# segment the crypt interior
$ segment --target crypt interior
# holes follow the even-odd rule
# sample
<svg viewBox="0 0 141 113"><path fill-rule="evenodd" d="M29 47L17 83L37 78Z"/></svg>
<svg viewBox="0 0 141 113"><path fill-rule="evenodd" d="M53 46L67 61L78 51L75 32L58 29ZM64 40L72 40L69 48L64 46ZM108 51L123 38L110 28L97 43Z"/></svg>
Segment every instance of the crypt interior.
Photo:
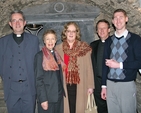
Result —
<svg viewBox="0 0 141 113"><path fill-rule="evenodd" d="M8 23L9 19L9 15L11 11L16 10L22 10L24 13L26 18L27 24L25 28L25 31L36 35L39 37L40 45L40 49L43 45L42 40L42 35L45 29L54 29L57 33L57 44L61 43L61 32L65 23L70 21L74 21L80 26L81 34L81 39L89 43L93 41L98 39L98 37L96 33L95 26L96 22L100 19L106 19L110 22L111 26L111 33L109 34L113 34L114 30L114 29L111 22L112 16L113 11L118 8L123 8L127 12L129 19L128 23L127 24L127 29L141 36L141 0L0 0L0 16L1 14L0 23L0 37L1 37L12 32L11 28L10 28ZM141 113L141 77L139 73L138 73L136 81L137 89L137 106L138 113ZM7 113L3 95L3 90L2 81L0 78L0 113Z"/></svg>

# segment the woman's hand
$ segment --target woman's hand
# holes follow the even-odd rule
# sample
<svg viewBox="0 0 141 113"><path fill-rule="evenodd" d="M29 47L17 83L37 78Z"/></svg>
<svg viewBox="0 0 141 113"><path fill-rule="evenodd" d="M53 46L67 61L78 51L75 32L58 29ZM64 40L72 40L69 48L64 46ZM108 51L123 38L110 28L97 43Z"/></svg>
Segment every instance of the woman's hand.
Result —
<svg viewBox="0 0 141 113"><path fill-rule="evenodd" d="M93 89L91 88L88 89L88 94L92 94L93 93Z"/></svg>
<svg viewBox="0 0 141 113"><path fill-rule="evenodd" d="M47 110L48 108L48 101L44 101L46 102L42 102L41 105L44 110Z"/></svg>

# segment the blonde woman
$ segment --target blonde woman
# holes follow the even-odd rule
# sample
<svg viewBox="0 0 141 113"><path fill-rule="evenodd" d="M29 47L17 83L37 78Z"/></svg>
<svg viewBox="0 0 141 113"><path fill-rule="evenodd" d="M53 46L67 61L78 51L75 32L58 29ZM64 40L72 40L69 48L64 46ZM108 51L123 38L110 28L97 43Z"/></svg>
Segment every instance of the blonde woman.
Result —
<svg viewBox="0 0 141 113"><path fill-rule="evenodd" d="M92 94L93 92L94 84L93 71L91 61L91 49L89 45L85 42L80 41L80 30L78 26L75 22L69 22L65 24L62 34L62 41L64 42L56 46L56 49L59 53L67 66L65 73L66 73L65 78L66 78L67 94L67 98L69 102L69 109L70 113L84 113L86 107L87 99L87 95L88 93ZM67 108L66 104L65 103L65 108ZM67 112L65 111L65 113L69 113Z"/></svg>

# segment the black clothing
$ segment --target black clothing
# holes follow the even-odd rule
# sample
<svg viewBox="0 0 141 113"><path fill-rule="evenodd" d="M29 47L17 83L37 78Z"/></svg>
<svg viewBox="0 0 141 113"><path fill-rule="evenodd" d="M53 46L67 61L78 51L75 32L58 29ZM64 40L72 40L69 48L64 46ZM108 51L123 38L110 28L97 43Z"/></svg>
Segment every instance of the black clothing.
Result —
<svg viewBox="0 0 141 113"><path fill-rule="evenodd" d="M23 33L20 35L19 36L13 33L13 37L15 41L18 45L23 41L23 37L24 39Z"/></svg>
<svg viewBox="0 0 141 113"><path fill-rule="evenodd" d="M77 85L75 84L70 84L72 85L68 84L67 85L68 99L69 101L70 113L75 113L76 109L76 97Z"/></svg>
<svg viewBox="0 0 141 113"><path fill-rule="evenodd" d="M101 40L98 40L93 42L89 45L92 47L92 55L91 53L92 62L94 73L95 88L94 91L95 103L96 101L97 109L98 113L108 113L107 106L107 105L106 101L101 98L101 86L102 82L101 84L102 80L102 62L103 58L104 44Z"/></svg>
<svg viewBox="0 0 141 113"><path fill-rule="evenodd" d="M60 70L52 71L45 71L42 66L43 56L43 52L41 51L37 53L35 57L35 62L34 67L35 65L36 84L37 93L38 107L38 113L63 113L63 96L65 95L63 85L63 76L62 72L61 65L58 65L59 69ZM42 106L41 108L41 103L47 101L48 101L48 108L47 110L43 110Z"/></svg>

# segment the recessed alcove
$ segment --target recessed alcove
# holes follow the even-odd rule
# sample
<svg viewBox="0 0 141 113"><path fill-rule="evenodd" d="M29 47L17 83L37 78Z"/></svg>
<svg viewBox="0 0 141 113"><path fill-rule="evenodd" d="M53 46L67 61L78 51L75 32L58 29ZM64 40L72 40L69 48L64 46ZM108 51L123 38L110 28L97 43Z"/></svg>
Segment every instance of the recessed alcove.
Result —
<svg viewBox="0 0 141 113"><path fill-rule="evenodd" d="M28 32L37 35L39 38L40 44L40 48L43 46L42 37L44 31L48 29L52 29L56 31L58 40L57 39L57 44L61 43L61 33L63 29L64 24L67 22L73 21L77 23L79 25L81 32L81 39L86 42L89 43L93 41L94 41L94 24L95 18L99 15L100 11L98 7L96 7L88 5L78 4L71 2L51 2L53 3L39 5L28 7L27 7L21 10L24 12L27 21L26 32Z"/></svg>

